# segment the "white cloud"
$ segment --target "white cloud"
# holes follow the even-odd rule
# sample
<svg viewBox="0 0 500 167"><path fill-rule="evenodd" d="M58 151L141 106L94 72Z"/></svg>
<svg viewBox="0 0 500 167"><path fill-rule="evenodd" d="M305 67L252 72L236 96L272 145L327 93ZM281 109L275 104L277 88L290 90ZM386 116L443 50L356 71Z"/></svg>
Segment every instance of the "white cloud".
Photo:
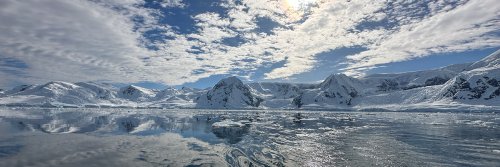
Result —
<svg viewBox="0 0 500 167"><path fill-rule="evenodd" d="M499 22L499 6L494 4L494 0L474 1L453 1L454 3L438 0L430 2L417 1L323 0L311 1L306 8L295 8L285 1L259 0L243 0L239 4L231 0L221 5L228 8L227 18L212 12L194 15L196 33L180 34L172 30L172 26L158 23L160 11L143 7L144 0L115 0L91 1L77 0L73 1L57 0L47 1L27 0L23 1L5 0L0 3L0 57L26 62L27 68L6 67L0 69L0 78L4 79L0 84L45 82L49 80L79 81L98 80L107 80L117 82L126 82L151 81L174 85L190 82L216 74L237 74L245 70L249 75L266 64L284 62L284 66L276 68L264 75L268 79L287 78L300 73L312 70L320 60L316 60L316 55L343 47L362 46L369 50L349 57L348 74L358 74L386 63L409 60L434 53L449 52L456 52L500 45L498 36L489 35L493 32L498 32ZM265 17L281 25L268 34L257 32L258 25L256 20L261 17ZM163 35L173 38L152 42L142 34L150 30L161 30ZM168 0L157 2L164 8L180 7L185 8L191 7L180 0ZM392 25L388 27L374 27L366 29L357 29L358 25L368 22L386 21ZM234 37L242 38L247 42L236 47L225 45L222 40ZM154 45L159 50L150 50L145 47ZM139 23L132 20L138 18L143 20ZM427 4L429 8L420 8Z"/></svg>
<svg viewBox="0 0 500 167"><path fill-rule="evenodd" d="M209 44L213 42L220 42L223 38L227 38L236 36L237 34L233 31L226 27L230 24L230 23L229 19L226 19L220 18L219 14L213 13L205 13L197 15L194 18L197 22L196 26L200 28L198 29L199 33L193 34L189 34L188 37L200 40L200 41L206 43L204 44Z"/></svg>
<svg viewBox="0 0 500 167"><path fill-rule="evenodd" d="M135 26L130 17L135 16L144 16L145 26L151 25L154 19L149 14L147 9L133 8L142 1L118 1L93 2L81 0L73 1L58 0L46 1L39 1L31 0L23 1L7 0L1 2L0 9L0 56L13 59L26 63L27 68L16 68L17 72L7 71L0 71L0 79L7 80L11 83L38 83L53 80L76 81L105 80L119 82L134 82L146 80L166 82L180 76L166 77L159 71L165 72L176 70L167 68L155 71L157 67L148 66L146 59L155 56L155 52L145 49L140 41L142 37L140 32L133 32ZM113 11L111 7L118 7Z"/></svg>
<svg viewBox="0 0 500 167"><path fill-rule="evenodd" d="M436 12L436 14L421 21L406 25L401 26L398 31L388 35L387 37L370 46L369 50L347 57L352 61L349 67L348 73L357 75L365 71L364 69L387 63L404 61L426 56L436 53L454 52L458 52L475 49L500 46L500 40L497 35L488 33L497 31L500 26L500 8L495 0L487 0L483 1L472 1L448 11Z"/></svg>
<svg viewBox="0 0 500 167"><path fill-rule="evenodd" d="M132 23L128 22L126 18L100 6L84 1L55 1L3 1L0 12L1 31L0 36L0 45L1 55L9 57L25 62L28 66L27 73L32 76L41 77L49 77L46 79L68 80L105 79L118 80L133 73L133 68L142 66L140 59L150 54L137 43L138 34L131 33ZM135 76L130 76L134 79L140 79ZM10 75L3 72L2 75ZM15 76L7 78L15 78Z"/></svg>
<svg viewBox="0 0 500 167"><path fill-rule="evenodd" d="M184 0L162 0L164 1L160 2L161 6L165 8L170 7L178 7L182 8L186 7L186 3L185 5L182 1Z"/></svg>
<svg viewBox="0 0 500 167"><path fill-rule="evenodd" d="M277 47L282 51L282 55L277 57L287 58L284 66L276 69L265 75L267 79L272 79L288 77L292 75L308 71L312 69L316 64L315 55L332 50L337 48L354 46L359 45L365 45L374 40L378 39L380 35L385 32L381 30L366 31L358 32L354 31L354 27L366 19L369 18L382 8L384 7L384 2L378 1L354 1L350 2L344 1L332 1L323 3L308 16L309 18L302 23L294 26L292 30L287 30L276 32Z"/></svg>
<svg viewBox="0 0 500 167"><path fill-rule="evenodd" d="M477 2L465 1L396 1L389 2L379 1L318 1L317 6L308 13L304 22L297 23L284 18L287 16L292 18L296 16L281 8L276 8L272 2L269 8L249 0L242 3L250 8L246 14L256 17L258 12L252 12L252 7L269 11L266 16L281 24L290 26L286 29L275 29L275 35L247 39L256 40L237 48L230 48L227 55L235 55L245 53L250 53L254 55L246 55L262 62L274 62L285 61L284 66L274 69L265 75L267 79L287 78L296 74L312 70L317 64L316 55L339 48L357 46L367 47L368 51L355 55L349 56L349 66L346 70L347 74L358 75L381 64L393 62L410 60L415 58L429 55L433 53L450 52L458 52L473 49L498 46L498 36L487 34L497 31L499 14L498 5L494 5L494 1ZM385 18L392 26L361 30L355 27L368 21L383 21ZM278 50L270 50L271 54L267 56L263 53L272 47ZM245 36L255 37L259 36L250 33ZM250 70L253 63L255 69L255 62L249 62Z"/></svg>

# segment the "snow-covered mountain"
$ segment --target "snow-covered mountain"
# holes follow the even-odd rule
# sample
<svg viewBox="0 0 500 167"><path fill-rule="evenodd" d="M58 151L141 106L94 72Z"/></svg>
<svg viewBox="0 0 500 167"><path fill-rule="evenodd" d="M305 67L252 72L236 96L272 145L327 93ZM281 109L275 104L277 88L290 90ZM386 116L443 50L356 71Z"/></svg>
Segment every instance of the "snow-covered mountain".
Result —
<svg viewBox="0 0 500 167"><path fill-rule="evenodd" d="M0 105L17 106L40 106L55 107L59 106L84 107L144 107L167 108L257 108L266 109L270 108L283 109L368 109L379 108L395 110L418 108L464 107L475 108L500 109L500 50L477 62L453 65L437 69L393 74L375 74L360 78L355 78L340 74L334 74L326 78L323 82L315 84L277 83L246 83L235 77L224 78L211 89L195 89L185 87L178 89L172 87L161 90L153 90L131 85L120 88L107 84L88 82L69 83L57 81L39 85L21 85L9 90L0 90Z"/></svg>
<svg viewBox="0 0 500 167"><path fill-rule="evenodd" d="M477 62L470 64L455 65L439 69L441 71L451 68L453 69L448 71L459 72L442 84L431 85L427 86L421 86L410 89L372 94L368 94L356 100L357 108L386 108L397 110L403 108L423 108L427 107L431 108L448 107L459 107L463 106L468 107L491 108L500 109L500 99L498 94L500 94L499 86L500 74L500 51L498 51ZM423 73L429 73L425 71Z"/></svg>
<svg viewBox="0 0 500 167"><path fill-rule="evenodd" d="M305 105L319 107L337 106L340 107L348 106L352 105L352 99L359 96L359 92L363 89L362 83L358 79L347 76L343 74L333 74L317 85L312 89L305 89L298 97L294 98L293 103L299 108Z"/></svg>
<svg viewBox="0 0 500 167"><path fill-rule="evenodd" d="M250 88L246 85L239 79L235 77L231 77L220 80L211 90L199 97L196 101L196 107L201 108L238 108L259 107L260 103L263 100L259 97L257 97L251 93Z"/></svg>
<svg viewBox="0 0 500 167"><path fill-rule="evenodd" d="M313 87L315 85L305 84L279 83L269 83L263 82L265 83L252 83L248 84L248 88L249 87L252 94L257 96L262 99L259 107L266 108L293 108L297 107L293 104L293 99L297 97L306 89Z"/></svg>
<svg viewBox="0 0 500 167"><path fill-rule="evenodd" d="M17 86L10 90L4 91L4 95L13 95L19 92L25 91L25 90L29 89L35 85L19 85L21 86Z"/></svg>
<svg viewBox="0 0 500 167"><path fill-rule="evenodd" d="M450 98L461 103L472 104L497 105L500 105L500 50L491 55L471 65L469 71L465 71L461 73L448 82L444 84L440 92L441 98Z"/></svg>
<svg viewBox="0 0 500 167"><path fill-rule="evenodd" d="M441 85L443 84L463 71L466 71L472 63L467 63L465 64L459 64L447 66L442 68L423 71L410 72L393 74L375 74L371 75L361 78L359 78L367 88L362 92L366 93L377 94L377 93L394 91L406 90L421 87L436 85Z"/></svg>
<svg viewBox="0 0 500 167"><path fill-rule="evenodd" d="M444 97L450 97L455 100L467 101L474 100L485 100L496 99L496 97L500 96L500 69L491 69L487 71L470 71L461 74L449 82L445 84L441 92Z"/></svg>
<svg viewBox="0 0 500 167"><path fill-rule="evenodd" d="M129 85L120 89L118 92L118 97L129 100L139 102L149 101L154 98L157 92L158 91L148 89L133 85Z"/></svg>
<svg viewBox="0 0 500 167"><path fill-rule="evenodd" d="M42 106L80 106L100 104L120 104L120 101L116 101L115 94L111 86L89 82L85 83L81 82L77 83L71 83L58 81L54 81L41 85L24 85L16 87L2 95L0 102L3 104L10 104Z"/></svg>
<svg viewBox="0 0 500 167"><path fill-rule="evenodd" d="M483 68L498 68L498 67L500 64L500 50L497 50L497 51L493 53L479 61L476 62L469 66L469 70Z"/></svg>
<svg viewBox="0 0 500 167"><path fill-rule="evenodd" d="M180 89L172 88L168 88L157 93L155 97L156 99L153 103L149 105L150 107L167 108L194 108L196 104L195 99L199 98L203 94L207 92L207 90L198 89L183 87Z"/></svg>
<svg viewBox="0 0 500 167"><path fill-rule="evenodd" d="M121 88L117 88L109 84L86 82L71 83L58 81L54 81L41 85L21 85L0 94L0 105L19 106L33 106L56 107L60 106L69 107L145 107L172 108L179 107L194 108L194 99L200 96L205 90L186 88L181 89L169 88L160 91L148 89L133 85L126 86Z"/></svg>

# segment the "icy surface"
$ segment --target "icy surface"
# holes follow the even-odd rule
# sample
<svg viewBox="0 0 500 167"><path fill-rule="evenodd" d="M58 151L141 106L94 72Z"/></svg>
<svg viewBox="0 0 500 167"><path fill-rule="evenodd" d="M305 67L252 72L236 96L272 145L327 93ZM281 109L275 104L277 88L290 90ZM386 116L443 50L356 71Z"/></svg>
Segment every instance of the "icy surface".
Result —
<svg viewBox="0 0 500 167"><path fill-rule="evenodd" d="M251 166L437 166L500 166L500 114L493 112L470 113L466 112L442 113L429 111L425 112L331 112L309 111L248 110L240 111L214 110L92 109L78 109L0 108L0 166Z"/></svg>

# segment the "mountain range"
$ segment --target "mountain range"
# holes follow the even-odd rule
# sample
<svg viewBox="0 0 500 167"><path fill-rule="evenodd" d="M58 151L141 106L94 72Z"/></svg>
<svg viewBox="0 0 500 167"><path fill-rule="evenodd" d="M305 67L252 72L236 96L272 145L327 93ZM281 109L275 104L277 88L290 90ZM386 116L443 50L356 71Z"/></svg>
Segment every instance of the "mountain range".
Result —
<svg viewBox="0 0 500 167"><path fill-rule="evenodd" d="M100 108L110 107L137 108L200 108L223 109L332 109L365 110L379 109L390 110L425 109L487 109L496 110L500 109L500 50L479 61L471 63L451 65L443 68L421 71L392 74L375 74L357 78L339 74L330 75L323 82L314 84L282 83L268 82L244 83L236 77L231 77L220 80L214 87L205 89L197 89L184 87L180 89L172 88L161 90L149 89L133 85L117 88L107 83L85 82L72 83L57 81L49 82L42 85L21 85L9 90L0 90L0 105L9 106L40 107L77 107Z"/></svg>

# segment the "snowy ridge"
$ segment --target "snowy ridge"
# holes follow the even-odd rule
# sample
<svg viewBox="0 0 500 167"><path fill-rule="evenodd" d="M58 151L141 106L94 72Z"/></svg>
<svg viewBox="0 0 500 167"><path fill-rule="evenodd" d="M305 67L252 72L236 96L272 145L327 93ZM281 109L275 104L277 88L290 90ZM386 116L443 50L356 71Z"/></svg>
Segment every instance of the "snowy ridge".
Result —
<svg viewBox="0 0 500 167"><path fill-rule="evenodd" d="M4 104L7 103L24 105L61 106L59 105L68 106L82 106L100 104L120 104L121 102L116 99L115 91L111 89L111 87L100 84L88 82L89 83L70 83L58 81L54 81L41 85L25 85L17 87L4 94L0 102Z"/></svg>
<svg viewBox="0 0 500 167"><path fill-rule="evenodd" d="M183 87L184 88L178 89L172 88L168 88L157 93L155 97L157 99L153 103L149 105L149 107L162 108L194 108L196 104L194 101L203 94L206 93L207 90L196 89Z"/></svg>
<svg viewBox="0 0 500 167"><path fill-rule="evenodd" d="M246 84L236 77L231 77L223 79L210 89L196 89L184 87L182 89L168 88L161 90L153 90L131 85L120 88L116 88L108 84L89 82L72 83L56 81L40 85L21 85L9 90L0 90L0 105L15 106L70 107L134 107L157 108L214 108L233 109L242 108L309 109L353 109L357 110L374 109L386 109L393 110L427 108L451 108L500 110L500 51L496 51L489 56L475 63L459 64L431 70L391 74L376 74L360 78L355 78L340 74L332 74L322 82L317 84L269 83L250 83Z"/></svg>
<svg viewBox="0 0 500 167"><path fill-rule="evenodd" d="M453 65L441 69L446 69L450 67L458 67L463 70L442 84L433 85L398 91L369 95L356 100L360 104L355 108L382 108L398 110L407 106L406 108L424 108L428 107L432 108L447 107L470 108L479 108L500 110L500 63L500 51L498 51L475 63L470 64L466 66L462 65ZM456 69L450 71L456 71Z"/></svg>
<svg viewBox="0 0 500 167"><path fill-rule="evenodd" d="M294 108L297 107L293 104L293 100L297 97L309 86L310 87L314 85L300 85L288 83L251 83L247 85L250 87L252 94L256 95L262 99L260 106L263 108L279 108L283 109L290 108Z"/></svg>
<svg viewBox="0 0 500 167"><path fill-rule="evenodd" d="M466 64L460 64L452 65L445 67L437 69L422 71L410 72L394 74L378 74L370 75L360 79L368 88L363 92L368 93L375 93L395 91L406 90L415 88L435 85L439 85L443 84L463 71L467 70L472 63L468 63Z"/></svg>
<svg viewBox="0 0 500 167"><path fill-rule="evenodd" d="M185 106L201 93L196 94L182 90L171 90L157 91L131 85L118 89L108 84L103 84L91 82L86 82L70 83L57 81L41 85L24 85L16 87L0 95L0 105L17 106L32 106L55 107L150 107L179 107L176 105ZM182 99L179 101L176 99Z"/></svg>
<svg viewBox="0 0 500 167"><path fill-rule="evenodd" d="M490 67L494 68L496 67L497 69L500 64L500 50L497 50L497 51L493 53L479 61L474 63L468 68L472 69L470 70L484 67Z"/></svg>
<svg viewBox="0 0 500 167"><path fill-rule="evenodd" d="M458 101L462 103L471 104L498 105L500 104L500 66L492 67L489 66L465 72L464 72L454 78L448 82L444 85L440 92L441 98L451 98L455 101Z"/></svg>
<svg viewBox="0 0 500 167"><path fill-rule="evenodd" d="M118 91L118 96L122 98L131 100L132 101L139 101L137 102L150 101L154 96L155 98L156 91L140 87L132 85L130 85L120 89L119 93Z"/></svg>
<svg viewBox="0 0 500 167"><path fill-rule="evenodd" d="M333 74L327 78L313 89L307 89L303 91L301 95L297 97L293 100L294 104L299 108L304 106L313 107L320 107L336 106L343 107L352 105L352 99L358 97L360 90L362 90L362 83L358 79L347 76L343 74Z"/></svg>
<svg viewBox="0 0 500 167"><path fill-rule="evenodd" d="M197 104L196 107L201 108L238 108L259 107L260 103L262 99L253 95L250 91L250 88L246 85L239 79L235 77L230 77L221 80L210 90L205 94L201 96L196 100Z"/></svg>

